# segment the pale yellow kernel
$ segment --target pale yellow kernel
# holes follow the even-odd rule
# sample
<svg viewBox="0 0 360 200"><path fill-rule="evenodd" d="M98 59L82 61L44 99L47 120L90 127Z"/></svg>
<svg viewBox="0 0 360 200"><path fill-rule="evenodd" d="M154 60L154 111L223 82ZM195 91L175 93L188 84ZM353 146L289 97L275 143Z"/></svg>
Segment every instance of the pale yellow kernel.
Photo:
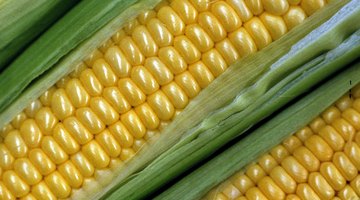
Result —
<svg viewBox="0 0 360 200"><path fill-rule="evenodd" d="M353 136L354 136L356 131L355 130L353 126L348 122L344 119L342 118L338 118L340 119L337 119L331 124L342 137L347 141L351 140Z"/></svg>
<svg viewBox="0 0 360 200"><path fill-rule="evenodd" d="M137 18L140 24L144 25L146 24L152 19L156 17L156 12L153 10L148 10L146 11L145 11L139 14Z"/></svg>
<svg viewBox="0 0 360 200"><path fill-rule="evenodd" d="M281 165L290 176L298 183L303 183L307 181L308 175L308 171L292 156L287 156L281 163Z"/></svg>
<svg viewBox="0 0 360 200"><path fill-rule="evenodd" d="M91 69L87 69L83 71L80 76L80 80L84 87L87 92L92 96L97 96L101 95L103 88L102 84L100 82L97 78L94 73ZM55 94L53 98L54 100L55 96Z"/></svg>
<svg viewBox="0 0 360 200"><path fill-rule="evenodd" d="M64 77L59 80L57 80L59 81L55 83L56 87L61 88L65 88L65 86L70 79L70 77L68 76L66 76Z"/></svg>
<svg viewBox="0 0 360 200"><path fill-rule="evenodd" d="M126 112L131 109L131 106L124 96L119 90L117 87L109 87L104 89L103 96L111 105L116 111L117 112L121 114Z"/></svg>
<svg viewBox="0 0 360 200"><path fill-rule="evenodd" d="M355 178L358 174L358 170L357 169L347 156L343 153L345 152L336 152L333 157L332 163L333 161L333 163L340 172L344 178L348 181L350 181Z"/></svg>
<svg viewBox="0 0 360 200"><path fill-rule="evenodd" d="M360 113L356 111L356 110L352 108L350 108L346 109L343 113L342 111L342 117L346 120L358 131L360 131Z"/></svg>
<svg viewBox="0 0 360 200"><path fill-rule="evenodd" d="M94 171L95 170L93 165L90 162L84 155L81 151L71 156L71 162L75 165L82 175L82 176L86 177L90 177L93 175Z"/></svg>
<svg viewBox="0 0 360 200"><path fill-rule="evenodd" d="M82 185L83 179L83 177L79 171L75 166L70 160L68 160L57 168L62 177L64 178L71 188L78 188Z"/></svg>
<svg viewBox="0 0 360 200"><path fill-rule="evenodd" d="M120 156L121 160L126 162L127 161L133 157L134 155L135 157L135 151L133 149L129 148L123 148Z"/></svg>
<svg viewBox="0 0 360 200"><path fill-rule="evenodd" d="M215 77L217 77L221 74L227 69L227 65L225 61L218 51L216 49L212 49L207 52L203 54L202 55L202 61L208 68Z"/></svg>
<svg viewBox="0 0 360 200"><path fill-rule="evenodd" d="M350 143L346 143L344 150L345 153L358 170L360 170L360 148L357 144L353 142L348 142Z"/></svg>
<svg viewBox="0 0 360 200"><path fill-rule="evenodd" d="M329 162L324 162L321 164L320 171L321 175L323 176L335 191L339 191L340 190L346 185L346 181L344 178L333 163Z"/></svg>
<svg viewBox="0 0 360 200"><path fill-rule="evenodd" d="M316 135L313 135L309 137L304 143L307 148L322 162L326 161L330 161L332 159L333 151L331 148L320 136Z"/></svg>
<svg viewBox="0 0 360 200"><path fill-rule="evenodd" d="M151 107L150 107L148 103L144 103L136 107L135 110L136 113L141 120L144 125L147 129L156 129L159 125L160 121L158 117Z"/></svg>
<svg viewBox="0 0 360 200"><path fill-rule="evenodd" d="M360 144L360 131L358 132L357 132L354 138L354 140L359 146Z"/></svg>
<svg viewBox="0 0 360 200"><path fill-rule="evenodd" d="M298 196L294 194L291 194L287 196L286 199L287 200L301 200L299 196L298 198Z"/></svg>
<svg viewBox="0 0 360 200"><path fill-rule="evenodd" d="M41 143L41 147L45 154L56 164L60 164L64 162L68 159L68 155L66 153L54 139L52 136L44 136Z"/></svg>
<svg viewBox="0 0 360 200"><path fill-rule="evenodd" d="M298 148L293 152L293 156L310 172L318 171L320 166L320 162L317 158L309 149L304 146L302 146Z"/></svg>
<svg viewBox="0 0 360 200"><path fill-rule="evenodd" d="M351 181L350 185L354 191L355 191L358 196L360 196L360 176L359 174L356 178Z"/></svg>
<svg viewBox="0 0 360 200"><path fill-rule="evenodd" d="M57 198L65 198L69 196L71 191L71 188L66 181L61 175L59 172L55 171L44 178L44 180L46 184L52 192Z"/></svg>
<svg viewBox="0 0 360 200"><path fill-rule="evenodd" d="M180 17L185 24L191 24L196 22L198 12L197 11L195 8L189 1L185 0L173 0L170 5L173 9Z"/></svg>
<svg viewBox="0 0 360 200"><path fill-rule="evenodd" d="M32 163L42 175L47 175L54 171L56 168L56 166L49 158L41 149L35 148L37 149L32 149L29 153L29 159Z"/></svg>
<svg viewBox="0 0 360 200"><path fill-rule="evenodd" d="M338 196L343 200L353 200L353 199L355 200L359 198L359 197L356 193L351 187L350 185L346 185L343 190L342 190L338 192Z"/></svg>
<svg viewBox="0 0 360 200"><path fill-rule="evenodd" d="M158 129L154 130L148 130L145 135L144 138L144 139L148 141L150 140L154 140L159 137L160 134Z"/></svg>
<svg viewBox="0 0 360 200"><path fill-rule="evenodd" d="M297 137L303 142L307 140L305 139L308 139L312 134L313 136L313 131L307 126L306 126L295 133L296 137Z"/></svg>
<svg viewBox="0 0 360 200"><path fill-rule="evenodd" d="M345 142L344 140L338 132L331 126L326 126L320 130L319 133L319 134L334 151L340 151L343 149Z"/></svg>
<svg viewBox="0 0 360 200"><path fill-rule="evenodd" d="M132 80L133 79L127 78L123 78L125 79L120 79L118 82L118 88L120 92L124 95L126 99L132 106L136 106L141 104L146 101L146 97L145 95Z"/></svg>
<svg viewBox="0 0 360 200"><path fill-rule="evenodd" d="M293 178L280 166L276 166L269 174L270 176L273 180L281 189L283 191L287 194L295 193L297 185L297 184Z"/></svg>
<svg viewBox="0 0 360 200"><path fill-rule="evenodd" d="M302 1L300 0L288 0L288 3L291 5L297 5ZM300 6L299 5L299 7L300 7Z"/></svg>
<svg viewBox="0 0 360 200"><path fill-rule="evenodd" d="M289 8L289 5L287 0L262 0L263 5L265 10L270 13L276 15L282 15L286 13Z"/></svg>
<svg viewBox="0 0 360 200"><path fill-rule="evenodd" d="M5 126L1 128L0 133L0 138L2 137L3 140L9 132L15 129L14 128L11 124L10 124L9 124L5 125Z"/></svg>
<svg viewBox="0 0 360 200"><path fill-rule="evenodd" d="M175 112L174 107L170 101L166 96L161 90L160 90L149 96L147 101L150 106L154 111L156 113L160 120L167 120L171 119Z"/></svg>
<svg viewBox="0 0 360 200"><path fill-rule="evenodd" d="M309 176L308 184L309 182L309 184L312 188L318 195L321 199L331 199L334 197L335 193L334 189L332 188L322 175L318 172L312 172Z"/></svg>
<svg viewBox="0 0 360 200"><path fill-rule="evenodd" d="M228 197L226 196L222 193L218 193L217 195L216 193L216 197L215 195L214 200L228 200Z"/></svg>
<svg viewBox="0 0 360 200"><path fill-rule="evenodd" d="M238 173L238 174L235 175L232 181L232 182L239 190L242 194L246 194L245 193L249 188L254 187L255 184L253 183L249 177L243 174Z"/></svg>
<svg viewBox="0 0 360 200"><path fill-rule="evenodd" d="M273 15L267 12L264 12L260 17L261 20L264 25L269 32L273 40L277 40L287 32L287 27L283 18L279 16Z"/></svg>
<svg viewBox="0 0 360 200"><path fill-rule="evenodd" d="M161 121L159 127L157 128L161 131L162 131L171 123L170 119L169 121Z"/></svg>
<svg viewBox="0 0 360 200"><path fill-rule="evenodd" d="M37 99L33 101L25 108L25 110L24 111L26 115L30 118L34 118L34 117L36 113L42 106L41 102Z"/></svg>
<svg viewBox="0 0 360 200"><path fill-rule="evenodd" d="M45 135L49 135L52 134L52 131L55 126L58 122L57 118L55 116L52 111L49 107L43 107L36 113L35 118L37 124L41 130Z"/></svg>
<svg viewBox="0 0 360 200"><path fill-rule="evenodd" d="M126 37L121 40L119 45L126 58L127 62L128 60L131 65L141 65L144 61L145 57L144 56L141 52L139 48L135 43L131 37Z"/></svg>
<svg viewBox="0 0 360 200"><path fill-rule="evenodd" d="M248 199L244 196L241 196L235 199L236 200L246 200Z"/></svg>
<svg viewBox="0 0 360 200"><path fill-rule="evenodd" d="M24 157L27 155L28 151L28 147L25 142L22 138L20 132L17 130L12 130L14 131L10 131L4 139L4 143L8 149L15 158Z"/></svg>
<svg viewBox="0 0 360 200"><path fill-rule="evenodd" d="M23 139L27 146L28 146L31 148L39 147L42 136L42 132L34 119L28 119L24 121L20 127L20 133Z"/></svg>
<svg viewBox="0 0 360 200"><path fill-rule="evenodd" d="M187 64L185 60L183 59L175 48L171 46L167 47L164 47L159 50L159 55L158 53L159 58L166 66L172 73L177 74L184 72L187 68Z"/></svg>
<svg viewBox="0 0 360 200"><path fill-rule="evenodd" d="M92 163L94 167L98 169L102 169L108 166L110 161L110 159L109 157L99 144L99 143L94 140L91 141L83 146L82 148L82 152L87 159Z"/></svg>
<svg viewBox="0 0 360 200"><path fill-rule="evenodd" d="M67 154L73 154L79 151L80 147L78 143L76 141L65 128L63 124L57 124L54 129L53 134L53 136L55 140L62 148Z"/></svg>
<svg viewBox="0 0 360 200"><path fill-rule="evenodd" d="M22 113L17 114L13 119L11 122L11 125L14 127L12 128L19 129L20 129L20 127L22 124L27 118L26 114L24 112L20 112Z"/></svg>
<svg viewBox="0 0 360 200"><path fill-rule="evenodd" d="M13 170L7 170L9 171L5 171L2 176L2 181L8 190L16 197L22 197L29 193L30 189L29 185L24 182Z"/></svg>
<svg viewBox="0 0 360 200"><path fill-rule="evenodd" d="M98 48L102 53L105 53L108 48L110 48L110 47L115 45L114 41L110 38L111 39L109 39L101 44Z"/></svg>
<svg viewBox="0 0 360 200"><path fill-rule="evenodd" d="M88 68L88 67L84 62L80 62L79 64L75 66L73 70L69 75L71 78L79 78L82 71ZM42 100L43 105L45 105L43 101ZM71 80L70 78L69 82ZM41 98L40 99L41 101Z"/></svg>
<svg viewBox="0 0 360 200"><path fill-rule="evenodd" d="M267 174L269 174L273 168L277 166L278 164L276 160L270 155L269 154L265 154L259 158L258 163L264 170Z"/></svg>
<svg viewBox="0 0 360 200"><path fill-rule="evenodd" d="M212 12L220 22L223 26L224 28L227 32L231 32L237 29L241 26L242 23L241 20L234 10L233 8L223 1L219 1L213 4L212 5L211 10Z"/></svg>
<svg viewBox="0 0 360 200"><path fill-rule="evenodd" d="M173 36L163 23L158 19L156 18L152 19L146 25L149 32L159 47L164 47L172 45L173 40Z"/></svg>
<svg viewBox="0 0 360 200"><path fill-rule="evenodd" d="M353 98L349 98L351 97L347 94L345 94L345 95L341 97L341 98L337 100L335 104L338 109L343 112L344 111L352 106L353 102Z"/></svg>
<svg viewBox="0 0 360 200"><path fill-rule="evenodd" d="M233 64L237 59L238 61L239 55L237 51L233 45L228 38L227 38L219 42L215 45L215 47L217 50L222 56L228 65L229 65Z"/></svg>
<svg viewBox="0 0 360 200"><path fill-rule="evenodd" d="M19 199L22 200L38 200L31 194L27 194L27 195Z"/></svg>
<svg viewBox="0 0 360 200"><path fill-rule="evenodd" d="M130 133L136 138L142 138L144 135L146 131L146 129L145 127L138 116L137 115L134 110L131 110L121 115L121 121L125 126Z"/></svg>
<svg viewBox="0 0 360 200"><path fill-rule="evenodd" d="M21 159L17 159L14 163L14 169L18 176L19 175L28 185L32 185L36 184L42 180L42 176L40 173L30 161L29 159L25 158L19 158Z"/></svg>
<svg viewBox="0 0 360 200"><path fill-rule="evenodd" d="M164 93L169 99L174 107L178 109L184 108L187 105L189 101L188 97L185 93L175 82L172 82L166 85L161 88Z"/></svg>
<svg viewBox="0 0 360 200"><path fill-rule="evenodd" d="M74 78L74 79L69 80L65 88L68 97L73 105L78 108L80 107L87 106L89 101L90 97L81 83L79 79Z"/></svg>
<svg viewBox="0 0 360 200"><path fill-rule="evenodd" d="M108 168L105 168L107 169L97 170L95 171L94 176L95 180L103 187L105 187L107 186L111 183L115 176L114 175L112 171Z"/></svg>
<svg viewBox="0 0 360 200"><path fill-rule="evenodd" d="M259 188L265 196L269 199L285 199L285 194L273 180L268 176L267 176L263 178L258 182L258 186Z"/></svg>
<svg viewBox="0 0 360 200"><path fill-rule="evenodd" d="M300 184L299 184L297 188L296 193L302 200L320 200L320 198L315 192L308 184L304 183Z"/></svg>
<svg viewBox="0 0 360 200"><path fill-rule="evenodd" d="M290 6L288 10L283 16L283 18L289 30L293 29L295 27L303 22L307 17L307 16L304 10L299 6Z"/></svg>
<svg viewBox="0 0 360 200"><path fill-rule="evenodd" d="M200 12L202 12L208 10L210 5L210 0L191 0L189 1L193 4L197 11L198 10Z"/></svg>
<svg viewBox="0 0 360 200"><path fill-rule="evenodd" d="M217 18L210 12L203 12L199 14L198 18L198 22L201 27L207 32L214 42L217 42L223 40L226 36L226 31Z"/></svg>
<svg viewBox="0 0 360 200"><path fill-rule="evenodd" d="M204 52L205 52L211 49L214 45L214 43L208 34L197 24L191 24L186 27L185 34L188 39L192 42L199 51Z"/></svg>
<svg viewBox="0 0 360 200"><path fill-rule="evenodd" d="M117 158L115 159L111 159L109 166L109 167L112 171L117 172L119 169L120 168L124 166L123 160L122 162L121 159Z"/></svg>
<svg viewBox="0 0 360 200"><path fill-rule="evenodd" d="M116 75L117 76L121 78L130 76L131 66L129 62L126 58L125 56L117 46L113 46L108 49L105 54L105 57L104 57L106 61L110 66L113 71Z"/></svg>
<svg viewBox="0 0 360 200"><path fill-rule="evenodd" d="M158 90L159 88L159 84L158 84L153 76L145 67L141 66L137 66L133 68L131 74L131 78L140 89L147 95L151 94Z"/></svg>
<svg viewBox="0 0 360 200"><path fill-rule="evenodd" d="M175 36L183 34L185 28L185 24L184 23L179 16L171 7L167 6L163 6L158 12L157 15L158 19L163 23L170 32L172 34Z"/></svg>
<svg viewBox="0 0 360 200"><path fill-rule="evenodd" d="M246 193L246 197L250 200L267 200L266 196L256 187L252 187L254 188L250 188Z"/></svg>
<svg viewBox="0 0 360 200"><path fill-rule="evenodd" d="M139 49L143 54L143 55L147 57L156 56L158 51L158 47L156 43L145 26L143 25L142 25L135 27L132 36L132 38L135 43Z"/></svg>
<svg viewBox="0 0 360 200"><path fill-rule="evenodd" d="M203 62L199 61L189 66L189 71L198 83L201 88L204 88L208 86L214 79L214 77L210 71L204 64Z"/></svg>
<svg viewBox="0 0 360 200"><path fill-rule="evenodd" d="M97 180L93 177L89 178L84 179L82 187L83 192L84 190L85 195L89 194L93 194L101 191L102 187L103 188Z"/></svg>
<svg viewBox="0 0 360 200"><path fill-rule="evenodd" d="M326 5L326 0L302 0L301 3L301 7L303 8L307 15L311 15L318 10Z"/></svg>
<svg viewBox="0 0 360 200"><path fill-rule="evenodd" d="M182 35L174 38L174 47L184 59L188 64L191 64L201 59L201 53L196 47L187 37Z"/></svg>
<svg viewBox="0 0 360 200"><path fill-rule="evenodd" d="M253 39L258 49L262 49L272 42L272 39L268 31L265 27L264 25L258 17L255 17L253 18L244 24L244 26L247 31Z"/></svg>
<svg viewBox="0 0 360 200"><path fill-rule="evenodd" d="M4 182L0 182L0 199L7 200L15 200L15 197L13 195L6 187L3 183Z"/></svg>
<svg viewBox="0 0 360 200"><path fill-rule="evenodd" d="M117 78L115 74L112 70L109 64L103 59L99 59L95 61L93 67L93 71L96 76L101 84L106 87L114 86L116 84L117 80Z"/></svg>
<svg viewBox="0 0 360 200"><path fill-rule="evenodd" d="M60 120L62 120L66 118L67 117L72 115L74 111L74 108L69 99L64 89L58 89L54 94L51 102L51 106L52 110L57 118Z"/></svg>
<svg viewBox="0 0 360 200"><path fill-rule="evenodd" d="M298 147L302 146L302 143L299 138L298 138L294 136L290 136L289 138L285 139L282 143L283 146L291 153L293 153L295 149L299 148Z"/></svg>
<svg viewBox="0 0 360 200"><path fill-rule="evenodd" d="M353 108L356 110L358 111L356 112L360 112L360 97L356 99L353 104Z"/></svg>
<svg viewBox="0 0 360 200"><path fill-rule="evenodd" d="M114 137L110 132L110 131L106 129L95 137L96 140L100 145L106 153L108 155L113 158L115 158L119 156L121 152L121 147Z"/></svg>
<svg viewBox="0 0 360 200"><path fill-rule="evenodd" d="M227 182L225 187L223 189L222 187L222 192L226 197L230 199L234 199L242 194L240 192L231 182Z"/></svg>
<svg viewBox="0 0 360 200"><path fill-rule="evenodd" d="M36 198L42 200L53 200L57 199L49 188L44 181L42 181L36 185L32 187L31 194Z"/></svg>
<svg viewBox="0 0 360 200"><path fill-rule="evenodd" d="M245 0L245 2L247 6L254 15L260 15L263 11L264 7L263 9L263 4L261 0Z"/></svg>
<svg viewBox="0 0 360 200"><path fill-rule="evenodd" d="M42 94L39 99L40 99L41 103L45 106L50 106L51 104L52 97L54 93L56 90L57 89L53 86L51 87Z"/></svg>
<svg viewBox="0 0 360 200"><path fill-rule="evenodd" d="M237 30L230 34L229 33L229 38L232 43L241 57L244 57L251 54L256 52L257 51L257 47L253 39L245 28L242 27Z"/></svg>
<svg viewBox="0 0 360 200"><path fill-rule="evenodd" d="M281 163L282 160L288 156L289 156L289 153L283 145L277 145L277 146L273 148L270 152L270 153L275 160L279 163Z"/></svg>
<svg viewBox="0 0 360 200"><path fill-rule="evenodd" d="M14 159L13 154L12 156L8 148L2 143L0 143L0 167L4 170L11 169L13 165Z"/></svg>
<svg viewBox="0 0 360 200"><path fill-rule="evenodd" d="M93 137L93 136L78 119L74 117L70 117L64 120L64 125L66 129L75 139L79 144L84 144L90 141Z"/></svg>
<svg viewBox="0 0 360 200"><path fill-rule="evenodd" d="M145 145L146 145L146 140L145 140L141 138L142 139L135 139L134 143L132 147L136 153L138 151Z"/></svg>
<svg viewBox="0 0 360 200"><path fill-rule="evenodd" d="M100 133L105 127L105 125L94 112L90 108L86 107L82 108L80 108L76 110L76 116L79 121L85 126L90 133L95 134Z"/></svg>
<svg viewBox="0 0 360 200"><path fill-rule="evenodd" d="M98 59L102 58L103 56L102 52L97 49L96 49L87 57L88 58L84 61L86 65L90 67L93 66L94 62Z"/></svg>
<svg viewBox="0 0 360 200"><path fill-rule="evenodd" d="M322 117L327 124L330 124L336 120L334 119L337 119L341 117L341 113L339 109L334 106L331 106L322 113Z"/></svg>
<svg viewBox="0 0 360 200"><path fill-rule="evenodd" d="M144 65L147 70L152 74L158 83L159 85L163 85L167 84L173 80L173 75L172 73L158 57L150 57L152 58L147 58Z"/></svg>
<svg viewBox="0 0 360 200"><path fill-rule="evenodd" d="M131 147L133 143L133 137L129 132L125 126L119 121L114 124L110 126L109 127L110 132L111 132L119 143L121 147L123 147L128 148L126 147Z"/></svg>
<svg viewBox="0 0 360 200"><path fill-rule="evenodd" d="M244 0L226 0L226 1L236 12L239 16L242 21L242 22L246 22L252 18L253 16L252 12L250 10L246 4Z"/></svg>
<svg viewBox="0 0 360 200"><path fill-rule="evenodd" d="M258 183L258 181L264 177L265 175L266 177L266 173L258 164L254 164L250 166L249 166L247 170L246 169L246 174L254 183Z"/></svg>
<svg viewBox="0 0 360 200"><path fill-rule="evenodd" d="M94 97L96 98L92 98L90 102L90 107L93 111L100 119L104 124L109 125L110 125L118 121L119 117L119 115L116 111L104 98L100 97Z"/></svg>
<svg viewBox="0 0 360 200"><path fill-rule="evenodd" d="M137 19L133 19L129 21L125 24L123 29L126 34L128 35L132 35L135 28L139 26L139 21Z"/></svg>

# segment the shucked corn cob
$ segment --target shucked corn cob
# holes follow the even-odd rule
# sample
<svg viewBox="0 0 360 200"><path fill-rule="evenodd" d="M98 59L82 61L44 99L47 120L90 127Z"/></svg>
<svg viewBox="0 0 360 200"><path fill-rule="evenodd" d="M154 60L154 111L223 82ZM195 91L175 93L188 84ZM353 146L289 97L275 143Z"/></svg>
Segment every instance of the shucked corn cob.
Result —
<svg viewBox="0 0 360 200"><path fill-rule="evenodd" d="M322 199L359 199L360 195L360 120L360 85L357 85L352 91L344 96L310 123L267 153L260 157L256 163L251 164L243 171L237 173L219 186L213 189L205 199L290 199L294 200L297 199L309 200Z"/></svg>
<svg viewBox="0 0 360 200"><path fill-rule="evenodd" d="M283 0L271 1L247 1L235 0L219 1L176 0L169 2L163 2L154 9L145 12L129 23L74 70L70 75L63 78L46 92L37 100L33 102L8 125L3 128L1 134L3 141L0 145L0 196L4 199L23 198L66 198L80 190L91 191L96 184L105 184L102 177L110 174L121 164L134 156L139 149L153 136L175 117L188 103L192 99L216 77L220 75L228 66L238 59L263 48L303 21L306 17L325 5L326 1L287 1Z"/></svg>

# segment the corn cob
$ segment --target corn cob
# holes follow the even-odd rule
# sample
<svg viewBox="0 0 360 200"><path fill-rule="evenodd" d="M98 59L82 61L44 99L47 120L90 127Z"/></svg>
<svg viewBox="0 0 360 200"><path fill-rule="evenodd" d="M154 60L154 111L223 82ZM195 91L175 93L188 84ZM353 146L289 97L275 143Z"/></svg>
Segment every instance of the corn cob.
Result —
<svg viewBox="0 0 360 200"><path fill-rule="evenodd" d="M268 152L259 158L257 162L247 166L245 170L238 172L220 186L213 189L213 190L205 199L308 199L358 199L360 195L359 184L360 177L358 172L360 167L359 163L360 153L359 143L360 117L360 84L355 86L351 93L346 94L309 124L301 129Z"/></svg>

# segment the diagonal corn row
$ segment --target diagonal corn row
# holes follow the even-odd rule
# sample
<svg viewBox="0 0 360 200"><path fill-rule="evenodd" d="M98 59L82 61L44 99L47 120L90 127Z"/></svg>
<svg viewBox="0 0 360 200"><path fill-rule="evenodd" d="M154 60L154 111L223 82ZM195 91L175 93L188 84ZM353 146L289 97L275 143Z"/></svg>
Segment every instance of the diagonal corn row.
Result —
<svg viewBox="0 0 360 200"><path fill-rule="evenodd" d="M30 199L44 199L67 198L80 190L91 191L98 184L107 185L103 177L111 176L113 170L134 156L139 149L152 137L156 135L204 88L208 85L230 65L240 58L260 50L302 22L307 17L326 4L324 0L310 1L278 0L274 1L240 0L214 1L198 0L175 0L161 3L153 10L147 11L128 23L82 63L78 65L72 73L62 79L20 113L6 126L1 130L0 159L0 199L11 199L23 197Z"/></svg>

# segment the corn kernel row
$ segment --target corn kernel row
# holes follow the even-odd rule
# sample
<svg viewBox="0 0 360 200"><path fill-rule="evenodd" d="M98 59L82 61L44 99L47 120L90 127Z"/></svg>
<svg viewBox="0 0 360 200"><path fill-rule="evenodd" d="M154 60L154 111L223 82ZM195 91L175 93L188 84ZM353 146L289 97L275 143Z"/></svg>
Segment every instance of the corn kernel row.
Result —
<svg viewBox="0 0 360 200"><path fill-rule="evenodd" d="M352 92L352 97L347 94L326 110L309 124L260 157L257 162L250 165L243 171L238 172L225 182L218 188L214 189L208 198L213 195L213 199L235 199L239 200L248 199L282 199L293 200L340 199L344 200L360 198L360 176L359 172L360 168L360 85L357 85Z"/></svg>
<svg viewBox="0 0 360 200"><path fill-rule="evenodd" d="M61 79L41 96L15 117L12 122L3 128L0 134L3 140L0 146L0 199L28 198L45 199L66 198L72 195L75 199L77 191L91 192L99 185L106 185L115 169L134 156L139 149L152 137L157 134L204 88L225 71L227 67L238 59L263 48L280 37L325 4L324 0L311 1L307 0L299 1L278 0L274 1L246 0L209 1L205 0L174 0L169 2L163 1L155 9L144 12L135 19L129 22L111 38L90 55L87 60L78 65L71 74Z"/></svg>

